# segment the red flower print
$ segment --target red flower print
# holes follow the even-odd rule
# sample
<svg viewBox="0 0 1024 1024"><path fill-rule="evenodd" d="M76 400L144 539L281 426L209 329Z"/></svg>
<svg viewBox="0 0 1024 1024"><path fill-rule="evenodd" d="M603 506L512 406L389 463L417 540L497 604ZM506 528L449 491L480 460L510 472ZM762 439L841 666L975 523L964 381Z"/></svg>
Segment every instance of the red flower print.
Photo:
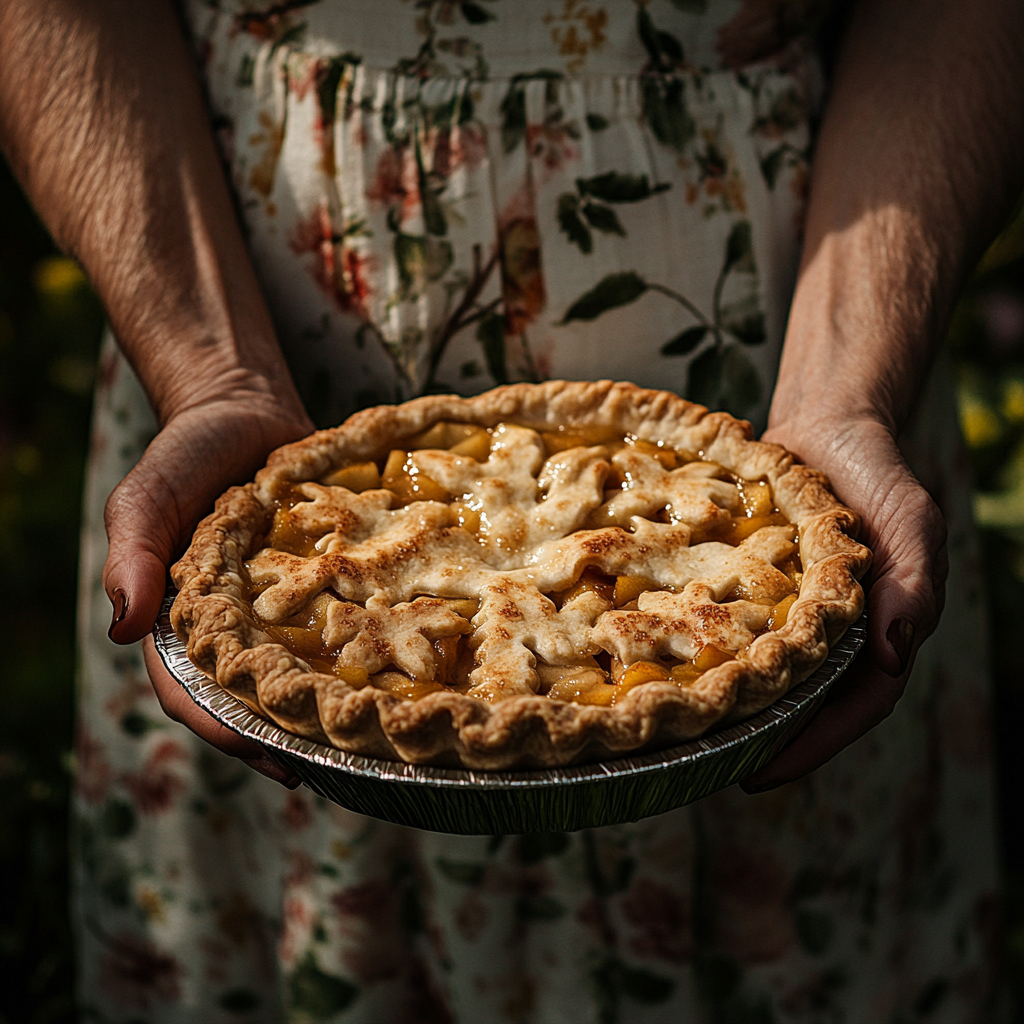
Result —
<svg viewBox="0 0 1024 1024"><path fill-rule="evenodd" d="M291 851L289 855L290 863L289 871L285 877L285 887L304 885L313 875L315 871L315 864L308 854L302 851Z"/></svg>
<svg viewBox="0 0 1024 1024"><path fill-rule="evenodd" d="M188 760L186 753L176 740L165 739L156 746L147 759L139 773L123 775L120 780L133 798L137 809L142 814L157 814L167 811L171 806L175 796L186 789L186 783L169 768L171 762Z"/></svg>
<svg viewBox="0 0 1024 1024"><path fill-rule="evenodd" d="M787 866L769 851L742 848L737 846L720 850L712 867L712 883L714 891L716 937L722 950L747 963L770 962L780 959L796 941L795 926L789 899L791 888Z"/></svg>
<svg viewBox="0 0 1024 1024"><path fill-rule="evenodd" d="M634 882L622 904L622 910L625 920L636 928L638 932L630 939L630 948L639 956L660 958L676 964L686 963L692 956L693 948L689 908L678 893L668 887L642 877Z"/></svg>
<svg viewBox="0 0 1024 1024"><path fill-rule="evenodd" d="M292 792L287 797L282 815L287 826L294 831L298 831L309 826L312 820L312 814L307 803L300 794Z"/></svg>
<svg viewBox="0 0 1024 1024"><path fill-rule="evenodd" d="M123 932L115 936L100 936L107 950L99 966L100 987L121 1006L135 1010L146 1010L156 1001L167 1003L179 998L182 967L172 955L158 949L147 937Z"/></svg>
<svg viewBox="0 0 1024 1024"><path fill-rule="evenodd" d="M392 900L393 890L383 879L370 879L364 882L349 887L334 895L331 901L339 915L373 920L380 917L389 906Z"/></svg>
<svg viewBox="0 0 1024 1024"><path fill-rule="evenodd" d="M290 245L295 254L312 253L317 257L311 272L320 286L336 303L341 310L353 313L363 319L367 319L366 301L371 292L368 275L372 258L351 248L343 234L336 234L327 205L323 203L306 219L298 222L293 231Z"/></svg>
<svg viewBox="0 0 1024 1024"><path fill-rule="evenodd" d="M486 904L477 893L470 891L456 909L454 915L455 923L459 932L467 941L472 942L478 938L488 923L490 913Z"/></svg>
<svg viewBox="0 0 1024 1024"><path fill-rule="evenodd" d="M397 910L402 891L379 877L348 887L332 897L331 902L340 917L341 932L352 941L342 952L341 959L346 969L362 984L371 984L393 978L401 972L403 953L398 937L399 931Z"/></svg>
<svg viewBox="0 0 1024 1024"><path fill-rule="evenodd" d="M92 804L99 804L105 799L113 774L111 766L103 755L103 746L91 736L86 725L80 722L77 729L75 744L75 788L78 795L86 802Z"/></svg>
<svg viewBox="0 0 1024 1024"><path fill-rule="evenodd" d="M487 155L486 139L480 126L472 123L450 128L430 131L428 138L428 147L432 154L432 173L445 181L455 170L464 165L472 169L480 165Z"/></svg>
<svg viewBox="0 0 1024 1024"><path fill-rule="evenodd" d="M420 201L419 192L419 174L414 155L408 145L386 149L379 158L373 180L366 193L367 199L391 207L399 207L401 220L418 210Z"/></svg>

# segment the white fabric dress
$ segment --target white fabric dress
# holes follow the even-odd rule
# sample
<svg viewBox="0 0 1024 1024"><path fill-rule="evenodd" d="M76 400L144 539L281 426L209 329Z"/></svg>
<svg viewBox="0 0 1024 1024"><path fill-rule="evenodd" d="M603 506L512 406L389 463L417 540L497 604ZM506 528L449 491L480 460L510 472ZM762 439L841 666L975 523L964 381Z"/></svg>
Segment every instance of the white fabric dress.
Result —
<svg viewBox="0 0 1024 1024"><path fill-rule="evenodd" d="M993 969L997 915L984 620L951 394L937 371L904 449L950 520L952 566L946 615L894 716L810 778L755 798L734 789L643 823L568 835L453 837L415 832L351 814L302 790L290 793L220 754L160 714L137 651L106 640L110 609L101 586L104 499L138 458L156 428L138 383L111 343L104 352L83 529L75 910L80 940L83 1019L104 1022L433 1022L784 1024L997 1021L1000 1011ZM471 393L508 380L611 377L674 390L764 424L794 277L818 77L806 38L820 12L811 0L324 0L312 4L193 0L185 7L255 262L299 389L317 422L332 425L359 406L440 389Z"/></svg>

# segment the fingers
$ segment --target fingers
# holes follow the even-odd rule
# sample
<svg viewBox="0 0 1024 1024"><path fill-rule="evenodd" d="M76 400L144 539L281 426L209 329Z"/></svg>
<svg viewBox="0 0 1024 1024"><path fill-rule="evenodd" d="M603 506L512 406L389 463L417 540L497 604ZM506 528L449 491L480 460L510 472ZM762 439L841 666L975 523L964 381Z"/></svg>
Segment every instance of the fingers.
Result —
<svg viewBox="0 0 1024 1024"><path fill-rule="evenodd" d="M167 567L184 549L198 520L212 509L215 501L230 485L250 478L274 447L301 436L307 424L259 409L254 402L220 402L216 406L191 408L164 427L129 474L111 494L104 513L110 547L104 570L104 586L112 605L111 639L118 643L136 642L151 631L165 591Z"/></svg>
<svg viewBox="0 0 1024 1024"><path fill-rule="evenodd" d="M935 627L943 606L947 570L946 529L940 510L908 468L891 434L878 424L865 423L808 434L800 430L795 436L818 438L802 451L799 442L788 436L773 437L828 474L839 497L862 516L862 539L874 552L868 587L868 642L846 675L837 683L812 721L774 760L741 784L749 792L759 792L795 780L821 766L888 716L903 693L918 649Z"/></svg>
<svg viewBox="0 0 1024 1024"><path fill-rule="evenodd" d="M741 783L741 788L752 794L766 791L798 779L817 769L888 717L903 693L912 663L905 672L895 678L859 659L865 657L866 650L844 676L833 687L822 706L801 733L767 765Z"/></svg>
<svg viewBox="0 0 1024 1024"><path fill-rule="evenodd" d="M227 728L199 707L166 669L156 649L152 636L148 636L142 643L145 664L161 707L169 718L184 725L203 740L230 756L238 758L260 773L290 788L296 788L301 782L293 773L278 764L264 748Z"/></svg>

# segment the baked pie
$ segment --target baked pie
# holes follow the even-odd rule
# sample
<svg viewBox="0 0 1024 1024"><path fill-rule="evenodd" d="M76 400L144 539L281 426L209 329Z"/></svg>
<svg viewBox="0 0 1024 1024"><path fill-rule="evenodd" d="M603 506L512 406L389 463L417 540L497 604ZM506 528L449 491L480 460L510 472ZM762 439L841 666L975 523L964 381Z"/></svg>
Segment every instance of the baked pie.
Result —
<svg viewBox="0 0 1024 1024"><path fill-rule="evenodd" d="M667 394L617 382L553 382L500 387L476 397L434 396L360 412L341 425L275 451L252 483L227 491L171 573L179 590L170 617L193 662L254 711L296 734L355 753L416 763L495 769L575 764L673 744L761 710L814 670L864 606L859 580L870 564L870 552L855 540L859 519L830 493L826 479L779 446L751 441L750 425Z"/></svg>

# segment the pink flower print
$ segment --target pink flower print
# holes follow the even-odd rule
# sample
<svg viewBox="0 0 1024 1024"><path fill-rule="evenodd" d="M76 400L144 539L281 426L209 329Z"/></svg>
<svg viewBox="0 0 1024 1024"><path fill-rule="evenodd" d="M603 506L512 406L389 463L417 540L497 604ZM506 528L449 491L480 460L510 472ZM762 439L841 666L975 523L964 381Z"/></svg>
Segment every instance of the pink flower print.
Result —
<svg viewBox="0 0 1024 1024"><path fill-rule="evenodd" d="M432 172L444 181L457 169L464 165L472 169L478 167L487 156L486 139L480 126L473 123L468 123L454 128L433 130L428 137L428 144L432 154Z"/></svg>
<svg viewBox="0 0 1024 1024"><path fill-rule="evenodd" d="M88 804L99 804L105 799L113 774L111 766L103 755L103 746L92 737L86 725L80 722L77 729L75 744L75 791Z"/></svg>
<svg viewBox="0 0 1024 1024"><path fill-rule="evenodd" d="M559 121L555 122L527 126L526 137L527 150L531 157L540 160L549 171L555 171L578 157L578 149L574 141L578 136L578 131L570 124Z"/></svg>
<svg viewBox="0 0 1024 1024"><path fill-rule="evenodd" d="M137 809L143 815L154 815L167 811L171 806L176 795L186 790L186 783L170 769L170 763L187 761L186 753L176 740L166 739L158 744L150 754L139 773L122 775L120 780L133 798Z"/></svg>
<svg viewBox="0 0 1024 1024"><path fill-rule="evenodd" d="M179 998L182 967L171 954L161 951L147 937L124 932L113 937L100 936L107 950L99 966L100 986L121 1007L136 1010L148 1010L154 1001L168 1003Z"/></svg>
<svg viewBox="0 0 1024 1024"><path fill-rule="evenodd" d="M689 908L680 895L672 889L651 880L641 878L634 882L622 904L623 918L638 930L630 940L630 947L638 956L660 958L676 964L686 963L692 956L693 948Z"/></svg>
<svg viewBox="0 0 1024 1024"><path fill-rule="evenodd" d="M501 226L499 237L504 307L506 319L506 332L513 335L521 333L542 311L546 303L546 293L541 261L540 238L536 219L532 217L518 217Z"/></svg>

